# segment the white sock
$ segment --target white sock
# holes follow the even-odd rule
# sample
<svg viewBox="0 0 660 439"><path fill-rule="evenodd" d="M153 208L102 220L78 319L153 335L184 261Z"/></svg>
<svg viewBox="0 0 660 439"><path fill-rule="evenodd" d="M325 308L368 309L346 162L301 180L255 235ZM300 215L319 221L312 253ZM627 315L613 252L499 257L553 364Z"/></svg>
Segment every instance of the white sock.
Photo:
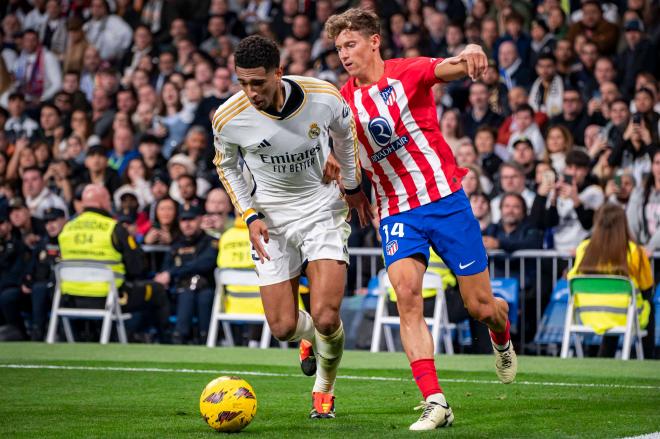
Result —
<svg viewBox="0 0 660 439"><path fill-rule="evenodd" d="M343 325L340 320L340 326L334 333L327 336L320 334L317 330L315 333L316 343L317 367L316 380L313 388L313 392L334 393L334 386L338 368L343 352L345 335L344 337Z"/></svg>
<svg viewBox="0 0 660 439"><path fill-rule="evenodd" d="M437 393L430 395L426 398L426 402L432 403L430 402L441 404L439 405L447 406L447 403L445 397L443 393Z"/></svg>
<svg viewBox="0 0 660 439"><path fill-rule="evenodd" d="M296 342L302 339L308 340L314 344L315 332L314 324L311 316L306 311L298 309L298 319L295 333L293 335L288 341Z"/></svg>

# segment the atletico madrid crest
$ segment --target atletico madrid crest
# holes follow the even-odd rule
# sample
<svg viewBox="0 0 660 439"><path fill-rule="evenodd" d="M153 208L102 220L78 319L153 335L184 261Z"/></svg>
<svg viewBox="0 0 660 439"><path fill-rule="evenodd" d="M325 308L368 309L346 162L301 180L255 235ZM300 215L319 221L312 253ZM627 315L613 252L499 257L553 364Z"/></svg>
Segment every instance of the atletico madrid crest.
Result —
<svg viewBox="0 0 660 439"><path fill-rule="evenodd" d="M386 105L391 106L395 104L396 102L396 93L393 87L389 86L379 92L383 100L386 104Z"/></svg>
<svg viewBox="0 0 660 439"><path fill-rule="evenodd" d="M388 242L386 246L386 253L388 256L392 256L397 252L398 248L398 244L397 240L393 240L393 241Z"/></svg>

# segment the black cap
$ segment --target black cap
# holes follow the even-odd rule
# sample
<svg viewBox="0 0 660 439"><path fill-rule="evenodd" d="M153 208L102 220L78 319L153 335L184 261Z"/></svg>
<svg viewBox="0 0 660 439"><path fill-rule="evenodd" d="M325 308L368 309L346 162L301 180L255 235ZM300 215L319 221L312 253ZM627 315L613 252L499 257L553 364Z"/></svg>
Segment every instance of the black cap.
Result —
<svg viewBox="0 0 660 439"><path fill-rule="evenodd" d="M179 216L181 220L187 220L194 219L202 215L203 214L201 209L197 206L189 205L191 206L186 207L182 207L180 211L180 216Z"/></svg>
<svg viewBox="0 0 660 439"><path fill-rule="evenodd" d="M25 201L20 197L12 197L8 202L8 204L9 210L17 208L22 208L26 206Z"/></svg>
<svg viewBox="0 0 660 439"><path fill-rule="evenodd" d="M155 171L151 179L152 184L158 181L159 181L168 186L170 185L171 181L171 180L167 171L162 170L159 170Z"/></svg>
<svg viewBox="0 0 660 439"><path fill-rule="evenodd" d="M61 209L57 208L52 207L54 208L49 208L44 211L43 216L43 220L47 222L50 221L60 218L62 218L66 217L66 216L65 212Z"/></svg>
<svg viewBox="0 0 660 439"><path fill-rule="evenodd" d="M412 23L408 22L407 21L404 25L402 32L404 34L419 34L420 30L419 27Z"/></svg>
<svg viewBox="0 0 660 439"><path fill-rule="evenodd" d="M530 140L526 137L522 137L518 139L513 143L513 149L517 149L516 148L518 144L523 144L528 145L528 147L533 149L533 145Z"/></svg>
<svg viewBox="0 0 660 439"><path fill-rule="evenodd" d="M88 150L86 156L88 157L94 155L101 155L105 157L107 157L107 151L103 146L99 145L93 145L88 148Z"/></svg>
<svg viewBox="0 0 660 439"><path fill-rule="evenodd" d="M624 29L626 32L629 31L634 31L643 32L644 30L644 26L641 20L635 19L631 19L633 20L629 20L624 23Z"/></svg>

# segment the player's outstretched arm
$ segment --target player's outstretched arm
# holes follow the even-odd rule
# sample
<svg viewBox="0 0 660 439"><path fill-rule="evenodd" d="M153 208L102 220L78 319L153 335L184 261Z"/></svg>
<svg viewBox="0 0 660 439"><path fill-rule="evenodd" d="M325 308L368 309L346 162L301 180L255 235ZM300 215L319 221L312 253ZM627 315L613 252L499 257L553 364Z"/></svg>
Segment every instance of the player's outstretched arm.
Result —
<svg viewBox="0 0 660 439"><path fill-rule="evenodd" d="M349 193L349 191L346 192L345 196L349 209L349 216L346 220L350 220L350 215L353 209L357 211L361 227L365 227L370 224L373 217L373 211L368 199L364 192L358 186L357 192Z"/></svg>
<svg viewBox="0 0 660 439"><path fill-rule="evenodd" d="M478 80L488 67L488 60L486 54L480 46L475 44L469 44L458 56L447 58L437 65L434 71L436 78L448 82L468 76L474 81Z"/></svg>

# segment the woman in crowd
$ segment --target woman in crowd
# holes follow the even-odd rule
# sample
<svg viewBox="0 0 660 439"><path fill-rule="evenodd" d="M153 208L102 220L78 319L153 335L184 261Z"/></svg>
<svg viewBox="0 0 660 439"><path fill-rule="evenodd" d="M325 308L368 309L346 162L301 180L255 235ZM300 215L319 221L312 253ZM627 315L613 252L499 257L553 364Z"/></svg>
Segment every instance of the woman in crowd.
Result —
<svg viewBox="0 0 660 439"><path fill-rule="evenodd" d="M169 81L163 85L161 92L161 108L159 120L167 130L167 136L165 139L163 147L163 153L165 157L169 157L174 150L182 141L190 123L186 121L184 110L180 97L179 89L173 82Z"/></svg>
<svg viewBox="0 0 660 439"><path fill-rule="evenodd" d="M459 111L456 109L449 109L443 113L440 123L441 131L445 140L455 154L464 138L460 115Z"/></svg>
<svg viewBox="0 0 660 439"><path fill-rule="evenodd" d="M550 164L557 174L562 174L566 164L565 163L566 154L573 148L573 137L570 132L566 127L559 125L554 125L548 129L546 137L546 147L543 161Z"/></svg>
<svg viewBox="0 0 660 439"><path fill-rule="evenodd" d="M642 328L648 328L650 334L654 334L654 326L649 299L652 295L653 279L649 260L642 247L636 244L629 230L625 212L621 207L610 203L605 203L596 213L591 238L583 241L576 249L575 263L572 269L568 274L568 280L580 274L609 274L629 277L640 292L637 296L637 303L640 314L640 323ZM594 313L582 316L583 323L589 325L597 325L599 332L624 323L606 314L602 315ZM604 336L598 354L600 356L613 356L617 348L619 336ZM655 337L647 336L643 341L646 358L654 358L653 354ZM577 295L575 300L578 305L581 298Z"/></svg>
<svg viewBox="0 0 660 439"><path fill-rule="evenodd" d="M152 227L147 233L144 238L144 243L148 245L170 245L175 238L180 234L178 223L178 204L172 199L168 197L159 200L156 206L156 219Z"/></svg>

